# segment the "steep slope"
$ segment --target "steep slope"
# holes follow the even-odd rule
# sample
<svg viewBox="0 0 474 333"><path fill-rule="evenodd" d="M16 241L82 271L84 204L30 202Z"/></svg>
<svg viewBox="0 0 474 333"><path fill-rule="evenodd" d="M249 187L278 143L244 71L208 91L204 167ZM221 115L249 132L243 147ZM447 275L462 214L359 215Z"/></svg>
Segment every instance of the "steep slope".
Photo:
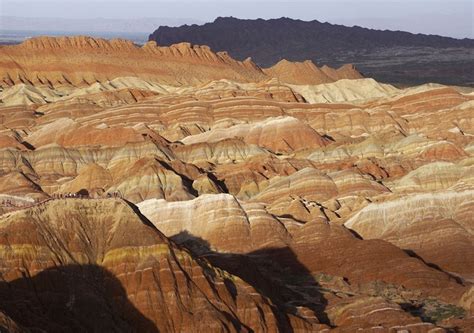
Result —
<svg viewBox="0 0 474 333"><path fill-rule="evenodd" d="M196 260L187 252L178 248L169 241L130 205L123 201L112 199L107 200L63 199L50 201L31 209L14 213L1 217L0 226L1 257L0 308L19 324L27 327L54 332L68 330L145 331L149 332L168 331L186 332L190 330L198 332L243 331L274 331L283 322L278 322L271 304L242 281L216 269L203 260ZM294 321L305 327L305 321L294 317Z"/></svg>

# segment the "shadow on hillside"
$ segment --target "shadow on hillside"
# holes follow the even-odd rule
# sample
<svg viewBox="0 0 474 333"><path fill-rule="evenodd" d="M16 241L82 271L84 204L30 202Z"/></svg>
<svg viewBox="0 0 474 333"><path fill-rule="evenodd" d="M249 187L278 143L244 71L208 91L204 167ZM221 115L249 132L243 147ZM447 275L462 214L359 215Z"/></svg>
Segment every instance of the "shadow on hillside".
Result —
<svg viewBox="0 0 474 333"><path fill-rule="evenodd" d="M281 332L293 332L288 314L298 315L298 308L305 307L311 311L320 323L330 325L330 321L325 312L327 301L321 293L319 284L304 265L300 263L294 252L289 247L279 248L269 248L245 254L219 253L212 250L208 242L187 232L187 230L169 238L175 242L187 248L196 255L206 258L213 266L220 268L238 277L251 285L263 295L271 300L278 309L273 309Z"/></svg>
<svg viewBox="0 0 474 333"><path fill-rule="evenodd" d="M0 310L12 318L16 323L33 332L159 332L154 323L142 315L127 298L127 294L120 281L104 268L94 265L69 265L47 269L33 277L25 276L10 282L0 282Z"/></svg>
<svg viewBox="0 0 474 333"><path fill-rule="evenodd" d="M427 266L434 269L447 275L452 279L456 281L459 285L465 286L465 282L462 278L455 275L454 274L442 269L442 268L435 264L430 262L428 262L414 251L409 249L403 249L404 252L409 256L417 259L424 263Z"/></svg>

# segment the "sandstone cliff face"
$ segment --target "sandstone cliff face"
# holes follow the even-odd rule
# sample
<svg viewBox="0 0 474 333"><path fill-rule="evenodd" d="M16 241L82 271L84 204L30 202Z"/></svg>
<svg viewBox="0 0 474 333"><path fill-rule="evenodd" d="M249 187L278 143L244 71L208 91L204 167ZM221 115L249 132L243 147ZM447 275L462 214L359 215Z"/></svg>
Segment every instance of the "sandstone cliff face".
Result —
<svg viewBox="0 0 474 333"><path fill-rule="evenodd" d="M311 64L279 63L275 79L249 61L238 62L226 55L186 44L163 48L150 43L140 48L129 42L83 38L36 39L19 46L0 48L0 73L6 73L0 95L0 324L14 332L30 328L48 331L97 330L186 332L190 331L319 332L390 331L435 332L450 330L472 331L473 235L472 219L474 147L473 96L468 90L432 84L404 89L357 77L349 66L336 71ZM11 58L23 65L13 67Z"/></svg>

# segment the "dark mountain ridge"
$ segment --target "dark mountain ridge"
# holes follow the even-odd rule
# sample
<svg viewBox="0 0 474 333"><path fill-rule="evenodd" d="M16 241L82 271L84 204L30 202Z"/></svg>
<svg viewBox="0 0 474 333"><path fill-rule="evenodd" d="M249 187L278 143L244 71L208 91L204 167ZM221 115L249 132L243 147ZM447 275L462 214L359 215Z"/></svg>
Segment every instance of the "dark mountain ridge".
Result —
<svg viewBox="0 0 474 333"><path fill-rule="evenodd" d="M409 32L367 29L357 26L351 27L315 21L306 21L283 18L266 20L260 19L255 20L219 17L214 22L201 25L186 25L179 27L162 26L149 36L149 40L153 40L162 45L169 45L184 41L207 45L216 51L228 51L233 57L242 60L249 56L259 65L263 67L271 66L283 58L293 61L311 60L321 65L339 66L345 63L354 63L365 74L380 80L398 83L419 83L431 81L450 84L471 84L474 65L474 39L458 39L433 35L414 34Z"/></svg>

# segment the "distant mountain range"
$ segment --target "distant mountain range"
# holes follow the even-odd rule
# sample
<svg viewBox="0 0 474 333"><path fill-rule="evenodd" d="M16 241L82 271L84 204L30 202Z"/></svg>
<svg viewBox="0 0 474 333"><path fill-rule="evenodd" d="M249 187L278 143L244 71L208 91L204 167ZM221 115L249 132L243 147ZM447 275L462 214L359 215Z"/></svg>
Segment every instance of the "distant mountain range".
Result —
<svg viewBox="0 0 474 333"><path fill-rule="evenodd" d="M395 83L409 84L433 81L448 84L473 85L474 51L474 39L457 39L433 35L413 34L407 32L369 29L356 26L350 27L315 21L304 21L285 18L266 20L246 20L229 17L225 18L219 17L214 22L201 25L185 25L178 27L161 26L149 36L149 40L154 40L160 45L169 45L185 41L195 44L209 45L215 51L228 51L233 57L242 60L249 56L260 66L269 66L283 59L294 61L311 60L316 63L337 67L347 63L353 63L365 74L379 80Z"/></svg>

